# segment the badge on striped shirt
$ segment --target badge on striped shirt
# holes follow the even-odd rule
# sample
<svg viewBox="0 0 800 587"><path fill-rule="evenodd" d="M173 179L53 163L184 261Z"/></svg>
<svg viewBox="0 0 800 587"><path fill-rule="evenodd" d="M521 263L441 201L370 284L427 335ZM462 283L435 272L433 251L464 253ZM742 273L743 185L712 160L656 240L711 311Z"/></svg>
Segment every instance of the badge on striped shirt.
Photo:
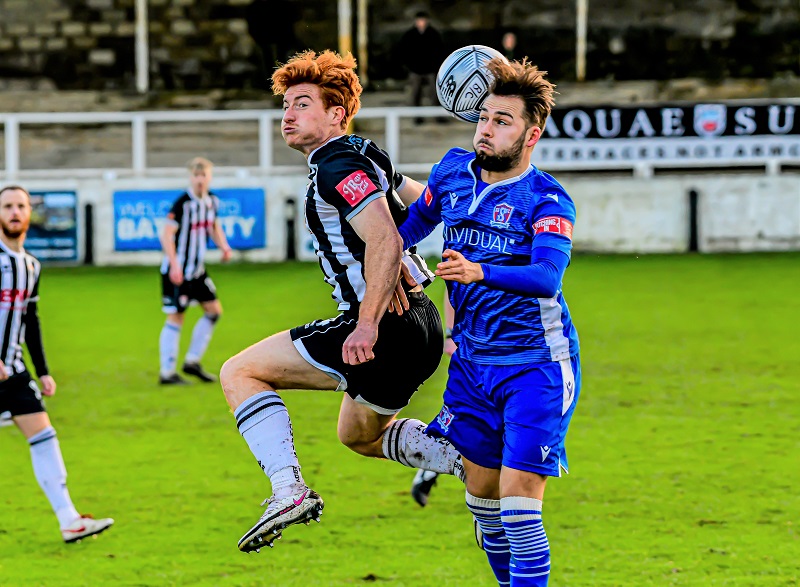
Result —
<svg viewBox="0 0 800 587"><path fill-rule="evenodd" d="M336 186L337 190L351 206L359 203L368 195L376 191L377 188L364 171L356 171L349 175Z"/></svg>

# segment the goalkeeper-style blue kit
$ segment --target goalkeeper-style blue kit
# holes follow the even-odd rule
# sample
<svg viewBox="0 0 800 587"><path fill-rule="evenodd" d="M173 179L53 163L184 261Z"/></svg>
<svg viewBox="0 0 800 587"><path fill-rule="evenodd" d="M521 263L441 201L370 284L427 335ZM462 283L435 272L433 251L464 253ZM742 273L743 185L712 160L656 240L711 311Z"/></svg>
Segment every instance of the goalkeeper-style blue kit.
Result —
<svg viewBox="0 0 800 587"><path fill-rule="evenodd" d="M442 410L426 431L449 439L468 460L485 467L499 469L500 465L556 477L568 467L564 439L580 392L579 339L561 290L561 281L570 259L576 206L556 179L530 165L522 175L488 185L481 181L474 153L452 148L432 170L426 190L410 208L410 216L399 229L407 247L428 235L443 221L445 247L460 252L468 260L482 265L484 280L469 284L447 281L450 300L455 310L454 339L459 347L451 361Z"/></svg>

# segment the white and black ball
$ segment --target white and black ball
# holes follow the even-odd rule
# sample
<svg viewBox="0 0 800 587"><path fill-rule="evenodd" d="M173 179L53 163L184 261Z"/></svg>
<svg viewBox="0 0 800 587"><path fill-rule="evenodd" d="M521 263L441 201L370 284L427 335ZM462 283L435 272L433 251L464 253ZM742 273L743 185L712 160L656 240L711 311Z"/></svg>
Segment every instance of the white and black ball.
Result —
<svg viewBox="0 0 800 587"><path fill-rule="evenodd" d="M481 45L469 45L456 50L445 59L438 71L436 82L437 95L441 105L454 116L466 122L477 123L480 113L480 109L488 94L493 78L485 66L490 60L498 57L505 60L504 56L498 51L490 47Z"/></svg>

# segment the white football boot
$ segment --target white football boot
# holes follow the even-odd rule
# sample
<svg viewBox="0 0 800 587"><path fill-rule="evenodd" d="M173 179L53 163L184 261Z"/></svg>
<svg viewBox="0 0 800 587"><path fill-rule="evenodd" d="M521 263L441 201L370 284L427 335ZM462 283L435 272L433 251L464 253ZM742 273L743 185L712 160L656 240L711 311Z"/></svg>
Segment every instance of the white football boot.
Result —
<svg viewBox="0 0 800 587"><path fill-rule="evenodd" d="M305 486L300 492L278 499L274 495L260 505L267 505L266 510L255 525L239 540L238 547L243 552L259 552L262 547L267 546L272 547L274 540L279 539L283 530L290 525L301 523L308 524L312 519L319 523L324 504L319 494Z"/></svg>
<svg viewBox="0 0 800 587"><path fill-rule="evenodd" d="M109 528L114 524L114 520L110 518L95 519L90 515L82 515L69 525L61 529L63 540L67 543L71 543L79 541L84 538L99 534Z"/></svg>

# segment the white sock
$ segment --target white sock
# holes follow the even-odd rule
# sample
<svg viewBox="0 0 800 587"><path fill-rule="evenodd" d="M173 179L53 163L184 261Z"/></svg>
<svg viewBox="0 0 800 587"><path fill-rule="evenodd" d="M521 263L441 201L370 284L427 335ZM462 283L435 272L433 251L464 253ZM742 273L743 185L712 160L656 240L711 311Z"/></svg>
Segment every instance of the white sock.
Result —
<svg viewBox="0 0 800 587"><path fill-rule="evenodd" d="M166 322L163 327L161 332L159 341L160 359L160 372L162 376L168 376L176 373L176 363L178 354L181 330L181 327L171 322Z"/></svg>
<svg viewBox="0 0 800 587"><path fill-rule="evenodd" d="M279 394L273 391L265 391L249 398L238 407L234 413L239 430L262 469L270 479L275 497L282 497L295 493L304 483L294 445L292 427L288 412Z"/></svg>
<svg viewBox="0 0 800 587"><path fill-rule="evenodd" d="M419 468L445 474L457 474L456 470L460 464L460 456L456 449L445 439L431 436L424 433L427 424L415 419L398 419L391 423L383 435L382 448L386 458L393 460L412 468Z"/></svg>
<svg viewBox="0 0 800 587"><path fill-rule="evenodd" d="M56 433L52 426L49 426L29 439L33 468L36 479L49 501L55 513L62 528L67 526L80 517L72 502L66 486L66 479L67 475Z"/></svg>
<svg viewBox="0 0 800 587"><path fill-rule="evenodd" d="M185 361L189 363L198 363L202 358L205 353L210 342L215 324L220 316L216 314L206 314L198 320L193 330L190 346L185 358Z"/></svg>

